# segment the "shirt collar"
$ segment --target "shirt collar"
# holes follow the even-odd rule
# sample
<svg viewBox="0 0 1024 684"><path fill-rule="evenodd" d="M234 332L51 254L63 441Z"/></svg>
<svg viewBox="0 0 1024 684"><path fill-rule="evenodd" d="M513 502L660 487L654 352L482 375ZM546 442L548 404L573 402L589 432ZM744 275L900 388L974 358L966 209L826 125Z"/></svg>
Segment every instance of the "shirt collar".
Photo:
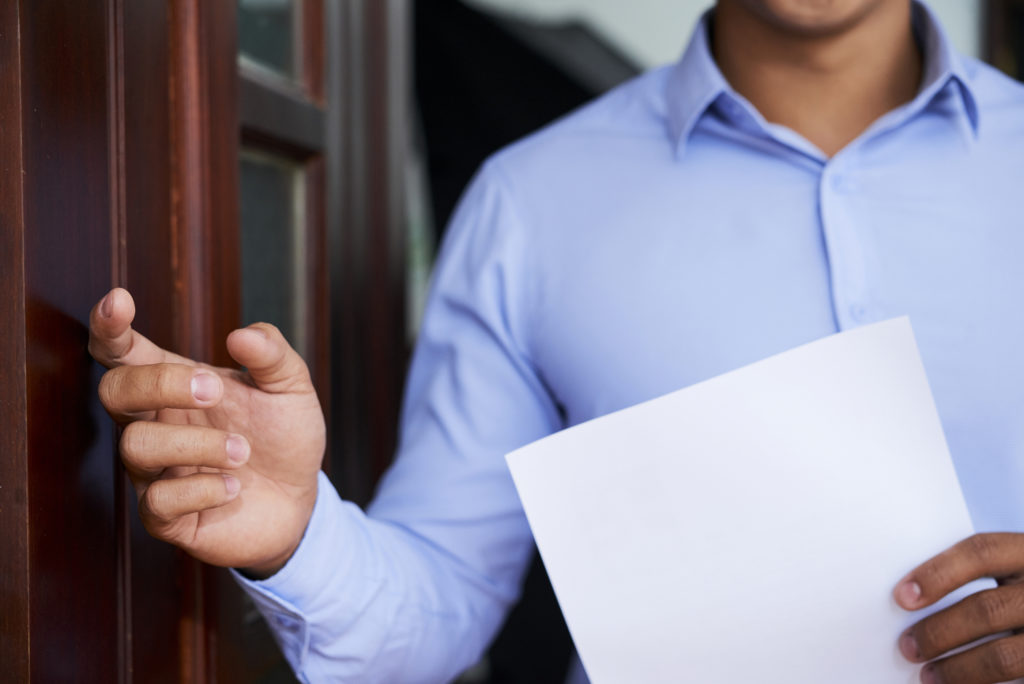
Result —
<svg viewBox="0 0 1024 684"><path fill-rule="evenodd" d="M950 93L960 104L962 114L966 119L972 139L977 135L979 123L979 112L977 103L963 59L956 51L937 18L928 6L916 1L913 8L913 27L925 57L922 85L917 95L907 108L909 113L913 114L923 109L944 92Z"/></svg>
<svg viewBox="0 0 1024 684"><path fill-rule="evenodd" d="M680 61L672 68L667 85L669 125L678 154L682 156L690 136L698 121L719 98L723 97L750 107L749 103L731 88L712 57L708 33L713 8L702 16ZM955 50L932 11L924 4L915 0L913 8L913 23L915 34L922 47L925 63L922 85L913 101L901 109L904 119L917 114L938 97L953 92L960 103L969 136L972 140L977 135L979 112L962 57Z"/></svg>
<svg viewBox="0 0 1024 684"><path fill-rule="evenodd" d="M732 91L711 55L708 32L712 10L707 11L698 22L688 45L681 59L670 72L667 85L669 124L679 154L681 155L691 134L699 119L720 94Z"/></svg>

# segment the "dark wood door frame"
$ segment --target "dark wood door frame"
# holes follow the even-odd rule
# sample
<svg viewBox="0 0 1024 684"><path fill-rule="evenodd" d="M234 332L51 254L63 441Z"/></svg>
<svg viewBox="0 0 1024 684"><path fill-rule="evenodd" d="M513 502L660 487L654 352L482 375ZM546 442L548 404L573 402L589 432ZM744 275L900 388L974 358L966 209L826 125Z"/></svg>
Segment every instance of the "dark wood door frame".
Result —
<svg viewBox="0 0 1024 684"><path fill-rule="evenodd" d="M231 0L20 0L0 3L0 373L0 667L9 681L191 682L252 680L269 664L248 658L239 627L238 595L223 571L204 567L143 533L135 512L135 498L116 456L114 428L94 395L101 369L86 354L86 321L90 307L112 285L126 285L137 299L137 326L157 343L215 363L226 363L222 339L238 322L238 172L239 122L234 4ZM408 0L326 2L322 19L309 14L307 23L332 25L342 40L327 46L328 60L304 59L307 78L327 80L310 95L337 119L326 121L326 154L320 166L327 202L321 218L331 269L319 275L316 315L332 332L313 360L325 397L333 391L331 461L346 493L364 502L391 455L405 357L402 163L408 70L405 60Z"/></svg>
<svg viewBox="0 0 1024 684"><path fill-rule="evenodd" d="M113 647L124 626L118 608L119 572L117 473L113 459L113 427L96 410L91 398L98 373L85 352L84 314L110 284L113 254L108 103L109 66L106 36L112 28L106 2L69 3L45 2L5 2L0 10L0 88L4 94L0 106L0 219L4 324L0 334L2 375L0 482L0 598L3 604L0 655L5 677L15 681L102 680L124 669L125 649ZM103 649L91 633L108 637Z"/></svg>
<svg viewBox="0 0 1024 684"><path fill-rule="evenodd" d="M23 168L22 142L20 38L11 32L19 26L19 7L17 3L2 3L0 7L0 302L0 396L0 550L0 659L0 663L13 681L27 681L30 670L29 656L28 467L27 459L28 435L26 396L26 342L24 236L20 229L24 221L22 197L24 181L21 172Z"/></svg>
<svg viewBox="0 0 1024 684"><path fill-rule="evenodd" d="M328 247L334 259L331 270L332 410L330 417L336 436L331 445L332 467L344 496L360 504L368 503L378 478L392 461L409 348L406 336L405 167L413 109L410 54L411 30L411 0L351 0L338 7L333 2L327 6L341 24L340 43L328 46L331 64L340 65L343 73L329 82L328 98L343 120L338 138L328 142L339 149L337 176L342 179L328 201L337 203L340 220L328 227Z"/></svg>

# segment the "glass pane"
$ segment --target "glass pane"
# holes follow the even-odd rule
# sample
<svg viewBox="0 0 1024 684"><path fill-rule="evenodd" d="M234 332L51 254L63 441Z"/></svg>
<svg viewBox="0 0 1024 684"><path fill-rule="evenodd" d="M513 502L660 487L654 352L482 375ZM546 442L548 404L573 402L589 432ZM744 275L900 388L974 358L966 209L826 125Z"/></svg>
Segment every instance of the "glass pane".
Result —
<svg viewBox="0 0 1024 684"><path fill-rule="evenodd" d="M279 327L290 343L307 359L307 323L305 201L304 175L301 166L287 159L244 148L240 162L240 206L243 324L261 321L269 322Z"/></svg>
<svg viewBox="0 0 1024 684"><path fill-rule="evenodd" d="M265 68L293 79L298 71L295 56L297 42L295 33L299 25L296 0L238 0L238 39L240 55Z"/></svg>

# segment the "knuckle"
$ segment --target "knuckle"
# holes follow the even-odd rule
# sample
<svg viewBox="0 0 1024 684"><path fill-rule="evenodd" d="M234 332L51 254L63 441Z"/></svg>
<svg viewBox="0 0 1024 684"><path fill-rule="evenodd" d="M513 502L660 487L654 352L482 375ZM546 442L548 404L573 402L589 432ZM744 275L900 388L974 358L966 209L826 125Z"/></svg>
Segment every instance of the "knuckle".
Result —
<svg viewBox="0 0 1024 684"><path fill-rule="evenodd" d="M939 591L951 581L949 566L946 557L940 556L922 566L916 573L918 581L925 592L931 593L935 591Z"/></svg>
<svg viewBox="0 0 1024 684"><path fill-rule="evenodd" d="M145 507L149 512L152 517L161 522L169 522L174 517L170 509L170 503L168 494L166 481L158 481L151 484L145 491L143 496Z"/></svg>
<svg viewBox="0 0 1024 684"><path fill-rule="evenodd" d="M122 373L117 369L105 372L101 378L98 389L98 393L102 404L108 409L115 406L116 400L120 390Z"/></svg>
<svg viewBox="0 0 1024 684"><path fill-rule="evenodd" d="M165 395L174 390L174 382L176 375L170 366L165 364L154 365L154 374L152 380L152 389L162 395Z"/></svg>
<svg viewBox="0 0 1024 684"><path fill-rule="evenodd" d="M190 460L188 457L194 455L197 450L196 438L189 429L173 428L168 437L168 451L174 454L174 463L184 463Z"/></svg>
<svg viewBox="0 0 1024 684"><path fill-rule="evenodd" d="M190 476L182 478L155 481L146 491L147 506L154 517L162 522L169 522L187 513L197 510L203 506L204 501L208 496L208 489L206 485L205 478Z"/></svg>
<svg viewBox="0 0 1024 684"><path fill-rule="evenodd" d="M1013 677L1020 674L1024 663L1024 651L1018 643L1007 639L1000 639L992 644L989 650L988 660L992 674L1002 677Z"/></svg>
<svg viewBox="0 0 1024 684"><path fill-rule="evenodd" d="M996 556L998 548L998 538L990 534L979 533L968 538L965 543L966 549L971 556L985 563L989 562Z"/></svg>
<svg viewBox="0 0 1024 684"><path fill-rule="evenodd" d="M975 620L985 625L994 625L1004 622L1010 606L1005 593L998 590L988 590L972 596L972 612Z"/></svg>
<svg viewBox="0 0 1024 684"><path fill-rule="evenodd" d="M122 457L126 464L135 465L141 465L142 461L147 450L147 441L143 424L135 422L128 425L122 433L120 443L120 450Z"/></svg>
<svg viewBox="0 0 1024 684"><path fill-rule="evenodd" d="M179 438L173 441L171 447L177 462L182 462L195 454L196 450L195 440L187 437L183 438L179 436Z"/></svg>
<svg viewBox="0 0 1024 684"><path fill-rule="evenodd" d="M944 627L937 619L931 618L923 621L914 628L913 635L922 656L929 658L934 657L945 650L945 634L947 630Z"/></svg>
<svg viewBox="0 0 1024 684"><path fill-rule="evenodd" d="M205 497L206 489L204 479L193 477L188 477L181 480L175 489L174 496L174 503L179 510L185 510L193 507Z"/></svg>

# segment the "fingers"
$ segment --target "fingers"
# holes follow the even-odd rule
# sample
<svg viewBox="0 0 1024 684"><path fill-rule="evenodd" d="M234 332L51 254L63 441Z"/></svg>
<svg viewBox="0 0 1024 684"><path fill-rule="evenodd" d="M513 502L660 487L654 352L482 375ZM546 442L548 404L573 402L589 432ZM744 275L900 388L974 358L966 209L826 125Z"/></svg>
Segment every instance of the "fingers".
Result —
<svg viewBox="0 0 1024 684"><path fill-rule="evenodd" d="M161 530L183 516L224 505L236 498L240 490L240 481L234 476L215 473L198 473L178 478L160 479L153 482L147 487L140 498L139 509L143 522L149 530L161 537Z"/></svg>
<svg viewBox="0 0 1024 684"><path fill-rule="evenodd" d="M242 436L202 426L169 424L144 421L138 421L127 426L122 435L120 442L121 455L126 468L134 480L146 481L157 476L167 468L178 466L202 466L220 469L230 469L239 467L248 461L250 454L249 442Z"/></svg>
<svg viewBox="0 0 1024 684"><path fill-rule="evenodd" d="M953 590L973 580L984 577L1003 578L1019 574L1024 567L1024 535L1009 533L976 534L962 541L913 570L899 583L894 591L894 598L901 607L908 610L917 610L932 604Z"/></svg>
<svg viewBox="0 0 1024 684"><path fill-rule="evenodd" d="M935 658L951 650L986 636L1015 629L1024 624L1024 586L1014 585L979 592L968 597L948 608L929 616L907 630L900 638L899 644L902 652L910 661L923 662Z"/></svg>
<svg viewBox="0 0 1024 684"><path fill-rule="evenodd" d="M242 329L233 331L227 338L227 348L233 358L248 369L250 375L258 387L264 391L272 393L303 392L314 391L307 366L299 354L291 347L276 327L266 323L257 323Z"/></svg>
<svg viewBox="0 0 1024 684"><path fill-rule="evenodd" d="M180 363L192 363L182 357L164 350L130 327L135 315L135 304L130 294L122 288L114 288L90 311L90 338L88 348L91 355L100 363L109 368L124 364L136 365L173 362Z"/></svg>
<svg viewBox="0 0 1024 684"><path fill-rule="evenodd" d="M99 391L101 402L112 417L123 422L144 416L148 412L169 408L210 408L220 401L224 389L222 380L215 373L181 364L165 363L143 366L120 366L105 373L100 382Z"/></svg>
<svg viewBox="0 0 1024 684"><path fill-rule="evenodd" d="M991 641L945 659L931 663L923 668L920 680L925 684L994 684L1017 679L1024 675L1024 634Z"/></svg>
<svg viewBox="0 0 1024 684"><path fill-rule="evenodd" d="M975 534L914 569L895 587L894 596L898 604L909 610L924 608L966 583L986 576L1002 580L1004 586L975 594L948 608L924 619L906 631L900 638L900 649L911 661L924 661L983 637L1024 627L1024 589L1018 581L1024 565L1024 535L1009 533ZM930 684L992 684L1024 676L1024 635L994 639L958 654L932 662L922 670L921 681Z"/></svg>

